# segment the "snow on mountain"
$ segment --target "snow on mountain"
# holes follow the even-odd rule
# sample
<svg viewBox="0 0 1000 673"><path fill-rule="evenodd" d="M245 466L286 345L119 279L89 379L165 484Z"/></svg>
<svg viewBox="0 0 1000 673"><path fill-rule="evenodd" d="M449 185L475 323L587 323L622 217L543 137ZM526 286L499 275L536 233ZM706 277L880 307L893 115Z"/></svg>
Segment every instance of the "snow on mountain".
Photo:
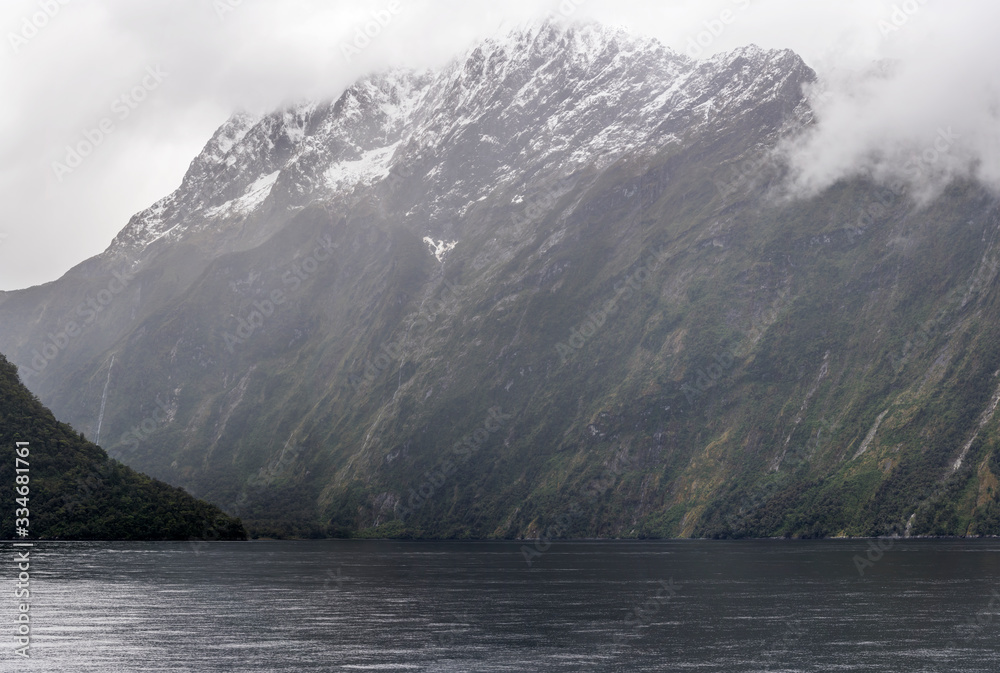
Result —
<svg viewBox="0 0 1000 673"><path fill-rule="evenodd" d="M428 236L421 239L428 245L431 252L439 262L443 261L445 254L451 250L457 245L457 241L447 241L440 240L436 241Z"/></svg>
<svg viewBox="0 0 1000 673"><path fill-rule="evenodd" d="M424 161L423 178L435 196L408 209L408 215L428 221L433 239L455 238L454 223L481 197L481 184L527 190L550 175L571 173L586 165L599 169L625 156L654 152L691 134L710 130L720 117L739 118L741 107L785 86L806 68L792 52L766 51L752 45L699 63L652 40L600 25L564 26L547 22L530 25L484 41L437 72L389 71L358 81L335 101L305 102L267 115L235 114L215 132L174 193L134 216L108 249L110 254L138 258L149 245L165 236L182 237L189 231L241 227L257 215L280 219L312 202L345 198L360 184L371 185L387 179L395 168ZM471 140L477 149L472 155L465 149Z"/></svg>
<svg viewBox="0 0 1000 673"><path fill-rule="evenodd" d="M230 216L234 214L248 214L257 208L268 196L278 176L280 171L275 171L257 179L249 186L244 194L236 199L231 200L221 205L210 208L204 211L204 217Z"/></svg>
<svg viewBox="0 0 1000 673"><path fill-rule="evenodd" d="M399 145L398 141L390 145L364 152L359 159L338 161L325 171L326 184L333 190L344 189L362 182L369 181L388 176L390 163L393 153Z"/></svg>

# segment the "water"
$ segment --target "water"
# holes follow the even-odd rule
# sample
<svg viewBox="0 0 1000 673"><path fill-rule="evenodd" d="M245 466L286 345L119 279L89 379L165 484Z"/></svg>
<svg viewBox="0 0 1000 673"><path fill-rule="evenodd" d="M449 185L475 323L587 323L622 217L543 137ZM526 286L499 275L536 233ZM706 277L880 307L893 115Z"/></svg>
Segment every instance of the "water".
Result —
<svg viewBox="0 0 1000 673"><path fill-rule="evenodd" d="M556 542L528 568L517 543L290 541L235 543L38 543L33 552L32 660L12 656L13 638L3 638L0 670L79 672L188 671L601 671L793 672L808 671L991 672L1000 671L1000 541L897 541L860 576L854 557L866 557L866 541L782 541ZM4 590L0 614L13 631L15 600ZM0 568L12 586L17 571L9 561Z"/></svg>

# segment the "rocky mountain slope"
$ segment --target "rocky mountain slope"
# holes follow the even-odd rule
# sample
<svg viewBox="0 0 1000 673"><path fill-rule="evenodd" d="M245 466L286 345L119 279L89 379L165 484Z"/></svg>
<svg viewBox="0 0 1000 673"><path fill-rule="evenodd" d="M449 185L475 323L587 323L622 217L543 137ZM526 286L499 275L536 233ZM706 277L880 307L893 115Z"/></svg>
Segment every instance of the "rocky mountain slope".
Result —
<svg viewBox="0 0 1000 673"><path fill-rule="evenodd" d="M482 43L441 71L383 73L358 82L335 101L305 103L261 117L237 114L220 128L195 160L177 191L132 218L105 253L76 267L57 282L0 296L0 341L35 392L54 409L127 463L234 512L259 532L483 537L910 534L995 534L1000 532L996 474L1000 358L992 336L1000 222L996 198L975 184L957 184L924 209L865 178L840 183L809 200L782 197L784 168L772 149L812 122L804 89L816 76L794 53L748 47L699 62L615 29L542 24Z"/></svg>

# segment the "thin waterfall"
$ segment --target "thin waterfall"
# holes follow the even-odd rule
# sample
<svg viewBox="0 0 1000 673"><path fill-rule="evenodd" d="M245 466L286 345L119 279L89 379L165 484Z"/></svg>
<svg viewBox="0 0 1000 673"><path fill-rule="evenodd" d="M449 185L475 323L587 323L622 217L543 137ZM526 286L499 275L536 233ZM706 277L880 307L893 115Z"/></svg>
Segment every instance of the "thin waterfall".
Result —
<svg viewBox="0 0 1000 673"><path fill-rule="evenodd" d="M96 439L95 444L100 444L100 436L107 396L112 370L115 358L114 354L111 361L107 378L103 393L96 433Z"/></svg>

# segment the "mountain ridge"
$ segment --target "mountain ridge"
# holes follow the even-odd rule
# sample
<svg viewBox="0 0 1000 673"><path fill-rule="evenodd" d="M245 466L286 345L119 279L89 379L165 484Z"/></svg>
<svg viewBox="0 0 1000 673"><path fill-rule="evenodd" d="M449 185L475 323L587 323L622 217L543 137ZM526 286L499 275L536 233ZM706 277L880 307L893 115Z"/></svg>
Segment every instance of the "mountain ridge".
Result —
<svg viewBox="0 0 1000 673"><path fill-rule="evenodd" d="M46 364L31 382L53 407L86 431L95 420L106 384L109 449L135 466L240 514L254 530L268 534L463 537L538 537L560 519L560 535L615 537L918 534L997 534L996 421L988 412L996 357L986 329L994 318L996 198L975 183L957 183L922 210L864 178L841 182L810 199L775 199L788 171L775 153L781 140L814 122L804 89L817 76L795 53L750 46L700 62L620 31L546 24L477 45L441 71L366 77L334 101L298 104L263 116L235 115L212 136L178 190L131 220L103 259L89 260L56 283L0 298L0 346L25 366L38 354ZM79 336L58 338L75 306L102 289L109 301ZM446 452L480 432L474 457L457 464ZM136 423L159 410L167 419L134 443ZM43 351L49 335L66 344L50 360ZM493 431L483 426L489 409L505 418ZM129 280L119 293L107 288L116 272Z"/></svg>

